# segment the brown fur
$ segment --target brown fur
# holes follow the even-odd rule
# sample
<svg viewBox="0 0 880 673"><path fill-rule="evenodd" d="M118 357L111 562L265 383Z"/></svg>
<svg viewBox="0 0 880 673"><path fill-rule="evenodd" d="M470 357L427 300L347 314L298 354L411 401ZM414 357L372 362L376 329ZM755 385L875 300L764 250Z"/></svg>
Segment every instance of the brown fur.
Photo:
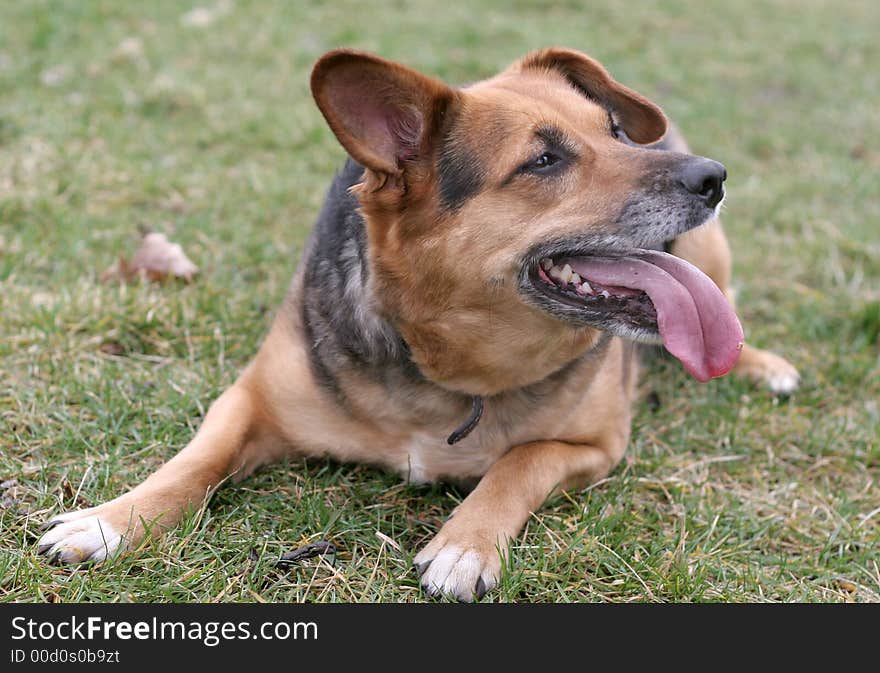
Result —
<svg viewBox="0 0 880 673"><path fill-rule="evenodd" d="M638 365L629 342L552 318L520 296L516 285L524 251L547 239L603 229L638 183L644 165L663 157L620 142L610 135L607 107L613 108L630 137L645 144L660 138L667 125L658 107L614 81L598 63L576 52L556 49L533 53L498 76L458 91L402 66L351 51L335 51L319 61L311 78L316 101L343 147L367 169L357 190L369 238L370 293L383 315L391 316L426 381L394 393L355 369L336 372L350 405L343 407L314 379L302 323L302 270L253 362L213 405L192 442L139 487L105 505L59 517L61 533L49 532L46 546L66 560L83 560L72 540L90 517L120 533L128 546L142 538L149 523L154 534L174 525L188 508L198 507L228 478L240 480L259 466L283 456L326 456L384 466L414 480L481 479L429 545L416 556L427 589L468 600L492 587L500 571L499 554L551 492L582 487L604 477L619 462L627 446ZM562 179L545 185L509 178L538 149L533 138L535 120L550 121L579 147L579 164ZM442 206L434 153L444 140L477 155L486 188L453 210ZM678 237L671 250L704 270L729 297L731 255L718 219ZM737 369L759 380L796 372L780 357L746 346ZM444 437L467 415L469 394L490 397L483 419L463 449L445 446Z"/></svg>

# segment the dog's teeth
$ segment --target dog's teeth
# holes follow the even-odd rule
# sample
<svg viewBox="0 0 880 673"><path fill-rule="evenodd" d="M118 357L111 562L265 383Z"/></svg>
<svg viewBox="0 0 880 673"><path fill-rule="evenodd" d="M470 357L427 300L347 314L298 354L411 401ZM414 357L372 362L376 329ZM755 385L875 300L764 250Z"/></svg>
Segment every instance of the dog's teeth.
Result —
<svg viewBox="0 0 880 673"><path fill-rule="evenodd" d="M548 273L551 278L558 280L562 280L562 269L555 265L550 268Z"/></svg>
<svg viewBox="0 0 880 673"><path fill-rule="evenodd" d="M549 258L543 258L540 262L540 266L545 272L550 270L553 266L553 260Z"/></svg>
<svg viewBox="0 0 880 673"><path fill-rule="evenodd" d="M575 285L579 285L581 282L581 277L576 272L572 272L570 282Z"/></svg>
<svg viewBox="0 0 880 673"><path fill-rule="evenodd" d="M573 272L569 264L565 264L562 269L560 279L563 283L568 284L571 280Z"/></svg>
<svg viewBox="0 0 880 673"><path fill-rule="evenodd" d="M600 294L603 298L607 298L610 297L610 293L608 291L604 290L603 289L600 293Z"/></svg>
<svg viewBox="0 0 880 673"><path fill-rule="evenodd" d="M578 294L583 295L592 294L592 288L587 281L583 281L583 283L576 285L575 289Z"/></svg>

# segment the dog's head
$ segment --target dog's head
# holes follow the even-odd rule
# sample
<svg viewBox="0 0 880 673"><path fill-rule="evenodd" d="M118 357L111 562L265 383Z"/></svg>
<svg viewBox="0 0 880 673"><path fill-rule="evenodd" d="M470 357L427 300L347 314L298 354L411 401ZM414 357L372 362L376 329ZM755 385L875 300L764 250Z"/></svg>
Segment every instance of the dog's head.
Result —
<svg viewBox="0 0 880 673"><path fill-rule="evenodd" d="M346 50L332 51L317 62L312 75L312 90L317 104L342 145L365 169L364 180L355 188L367 226L372 289L381 309L402 333L424 374L441 385L473 394L490 394L538 381L589 349L604 331L641 341L662 342L701 380L722 374L732 367L742 335L730 335L735 318L713 283L695 268L671 256L647 250L711 219L723 196L724 166L700 157L644 148L664 135L668 123L658 106L618 82L596 61L576 51L554 48L531 53L495 77L458 89L373 55Z"/></svg>

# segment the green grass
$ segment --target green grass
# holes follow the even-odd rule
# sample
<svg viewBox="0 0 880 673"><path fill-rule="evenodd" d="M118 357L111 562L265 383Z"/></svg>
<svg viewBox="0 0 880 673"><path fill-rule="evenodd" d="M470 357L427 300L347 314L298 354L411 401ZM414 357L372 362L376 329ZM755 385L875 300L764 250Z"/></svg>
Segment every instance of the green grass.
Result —
<svg viewBox="0 0 880 673"><path fill-rule="evenodd" d="M673 361L651 362L644 384L661 404L641 402L628 457L604 483L552 502L530 520L493 601L880 601L880 224L879 46L876 2L569 2L300 2L236 1L201 28L182 23L190 3L68 2L0 4L0 498L0 601L423 601L409 563L463 494L448 486L416 487L373 469L316 461L268 467L236 488L221 489L207 511L109 567L73 569L48 566L33 552L39 524L52 512L100 503L136 484L188 441L208 405L254 354L290 278L330 177L344 156L309 98L309 67L323 51L342 45L369 49L459 84L490 75L533 47L560 44L584 50L604 61L617 78L659 102L684 130L696 152L724 161L730 174L725 223L735 254L740 310L751 343L785 353L803 372L803 389L786 400L730 378L699 386ZM143 226L169 233L203 270L193 285L102 285L97 278L123 252L132 252ZM286 570L274 567L280 553L321 538L338 546L335 566L313 560ZM124 355L107 355L101 345L120 343Z"/></svg>

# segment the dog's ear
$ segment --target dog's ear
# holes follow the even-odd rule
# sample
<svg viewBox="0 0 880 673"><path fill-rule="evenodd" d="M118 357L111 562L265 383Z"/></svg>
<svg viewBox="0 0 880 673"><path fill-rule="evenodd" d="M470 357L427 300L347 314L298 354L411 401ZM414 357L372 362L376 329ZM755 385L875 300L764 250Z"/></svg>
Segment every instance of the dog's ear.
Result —
<svg viewBox="0 0 880 673"><path fill-rule="evenodd" d="M339 141L353 158L367 168L386 175L401 175L407 163L428 156L443 114L457 94L448 86L403 66L367 53L342 49L329 52L319 59L312 72L311 87L315 101Z"/></svg>
<svg viewBox="0 0 880 673"><path fill-rule="evenodd" d="M667 120L660 108L636 92L616 82L599 62L580 52L561 48L551 48L529 53L514 66L521 70L538 69L554 70L565 76L568 81L590 99L616 114L619 122L629 138L638 143L645 144L659 140L666 132Z"/></svg>

